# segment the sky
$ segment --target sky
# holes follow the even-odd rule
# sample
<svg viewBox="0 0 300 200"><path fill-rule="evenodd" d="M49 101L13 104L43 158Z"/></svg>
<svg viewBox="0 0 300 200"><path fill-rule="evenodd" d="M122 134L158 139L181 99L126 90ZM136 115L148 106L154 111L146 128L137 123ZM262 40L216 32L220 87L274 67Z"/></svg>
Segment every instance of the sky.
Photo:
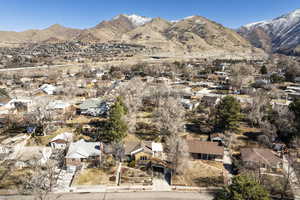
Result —
<svg viewBox="0 0 300 200"><path fill-rule="evenodd" d="M0 0L0 30L22 31L29 29L41 29L46 28L53 24L60 24L67 27L78 28L89 28L94 26L103 20L108 20L119 14L135 14L150 17L160 17L169 20L177 20L188 16L197 15L203 16L230 28L237 28L245 24L277 17L294 10L300 8L300 0Z"/></svg>

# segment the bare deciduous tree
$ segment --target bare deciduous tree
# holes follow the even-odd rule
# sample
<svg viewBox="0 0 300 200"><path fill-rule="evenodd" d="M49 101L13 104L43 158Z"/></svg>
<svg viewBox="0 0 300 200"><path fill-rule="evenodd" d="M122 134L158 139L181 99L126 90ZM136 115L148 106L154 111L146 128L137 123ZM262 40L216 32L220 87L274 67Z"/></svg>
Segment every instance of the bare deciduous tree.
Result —
<svg viewBox="0 0 300 200"><path fill-rule="evenodd" d="M166 136L166 142L171 160L173 164L175 173L183 173L186 168L187 160L189 156L188 151L188 147L185 140L180 136L180 132L182 131L184 123L184 110L178 99L171 97L160 98L159 104L157 108L154 112L155 120L156 124L160 131L163 136Z"/></svg>
<svg viewBox="0 0 300 200"><path fill-rule="evenodd" d="M29 173L21 177L21 185L19 189L22 194L28 194L32 195L38 200L44 200L49 199L49 195L52 191L56 185L57 177L57 175L55 171L56 167L56 162L52 161L48 161L46 165L41 166L38 162L34 162L34 163L31 167L31 173Z"/></svg>
<svg viewBox="0 0 300 200"><path fill-rule="evenodd" d="M237 89L241 89L245 84L251 80L251 75L254 73L255 69L251 66L239 64L235 64L237 65L233 65L231 69L231 81L230 81L233 88Z"/></svg>
<svg viewBox="0 0 300 200"><path fill-rule="evenodd" d="M123 87L119 89L121 90L119 92L123 99L124 103L127 109L127 115L126 113L125 119L128 124L129 129L128 131L130 132L134 132L135 131L137 115L138 111L141 109L142 105L142 101L144 94L145 87L146 87L144 82L142 82L140 78L135 78L131 80Z"/></svg>

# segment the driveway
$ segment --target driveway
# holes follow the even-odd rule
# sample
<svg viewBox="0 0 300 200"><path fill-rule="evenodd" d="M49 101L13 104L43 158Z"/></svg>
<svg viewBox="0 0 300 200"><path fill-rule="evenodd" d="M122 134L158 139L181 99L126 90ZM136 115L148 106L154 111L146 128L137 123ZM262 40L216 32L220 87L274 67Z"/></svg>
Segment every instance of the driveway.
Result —
<svg viewBox="0 0 300 200"><path fill-rule="evenodd" d="M225 170L226 168L226 172L228 179L228 183L231 184L231 180L233 176L232 171L232 159L230 153L231 152L227 149L224 150L223 163Z"/></svg>
<svg viewBox="0 0 300 200"><path fill-rule="evenodd" d="M153 190L156 191L171 191L171 189L170 185L169 185L164 177L164 176L162 177L154 177L153 180Z"/></svg>

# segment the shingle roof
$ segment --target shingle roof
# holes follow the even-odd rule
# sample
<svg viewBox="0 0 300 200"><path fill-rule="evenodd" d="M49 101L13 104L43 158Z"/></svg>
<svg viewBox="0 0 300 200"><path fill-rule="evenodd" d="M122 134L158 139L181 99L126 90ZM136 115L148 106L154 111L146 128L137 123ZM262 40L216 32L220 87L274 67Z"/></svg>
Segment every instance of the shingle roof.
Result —
<svg viewBox="0 0 300 200"><path fill-rule="evenodd" d="M71 142L73 139L73 133L65 132L63 133L62 133L54 137L51 141L52 142L60 140L63 141L67 142Z"/></svg>
<svg viewBox="0 0 300 200"><path fill-rule="evenodd" d="M134 151L135 153L139 152L143 151L143 152L152 154L152 142L150 141L144 141L140 142L129 142L125 144L124 143L125 155L129 155L133 153Z"/></svg>
<svg viewBox="0 0 300 200"><path fill-rule="evenodd" d="M100 150L100 142L86 142L82 139L74 143L71 143L67 153L66 158L87 158L90 156L95 156L100 155L101 151Z"/></svg>
<svg viewBox="0 0 300 200"><path fill-rule="evenodd" d="M80 104L79 108L83 110L93 108L100 108L103 101L100 99L88 99L81 104Z"/></svg>
<svg viewBox="0 0 300 200"><path fill-rule="evenodd" d="M209 142L197 140L188 140L187 143L188 143L189 153L196 153L205 154L218 155L222 155L222 157L224 153L224 149L223 147L218 145L218 143L213 142Z"/></svg>
<svg viewBox="0 0 300 200"><path fill-rule="evenodd" d="M281 159L274 154L270 149L260 148L245 148L241 149L241 157L243 161L250 162L263 163L267 165L275 165L282 161L281 160Z"/></svg>

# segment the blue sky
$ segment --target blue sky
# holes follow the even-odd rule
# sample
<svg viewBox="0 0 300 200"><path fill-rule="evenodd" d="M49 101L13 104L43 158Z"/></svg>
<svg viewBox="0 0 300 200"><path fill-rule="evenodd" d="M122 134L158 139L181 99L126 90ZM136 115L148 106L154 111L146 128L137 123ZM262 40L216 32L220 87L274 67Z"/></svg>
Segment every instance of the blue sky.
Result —
<svg viewBox="0 0 300 200"><path fill-rule="evenodd" d="M15 0L0 0L0 30L11 30L20 31L28 29L42 29L56 23L69 27L78 28L88 28L94 26L103 20L109 19L116 15L123 13L126 14L136 14L151 17L161 17L170 20L174 20L193 15L201 15L231 28L236 28L244 24L261 20L274 18L298 8L300 8L300 0L107 0Z"/></svg>

